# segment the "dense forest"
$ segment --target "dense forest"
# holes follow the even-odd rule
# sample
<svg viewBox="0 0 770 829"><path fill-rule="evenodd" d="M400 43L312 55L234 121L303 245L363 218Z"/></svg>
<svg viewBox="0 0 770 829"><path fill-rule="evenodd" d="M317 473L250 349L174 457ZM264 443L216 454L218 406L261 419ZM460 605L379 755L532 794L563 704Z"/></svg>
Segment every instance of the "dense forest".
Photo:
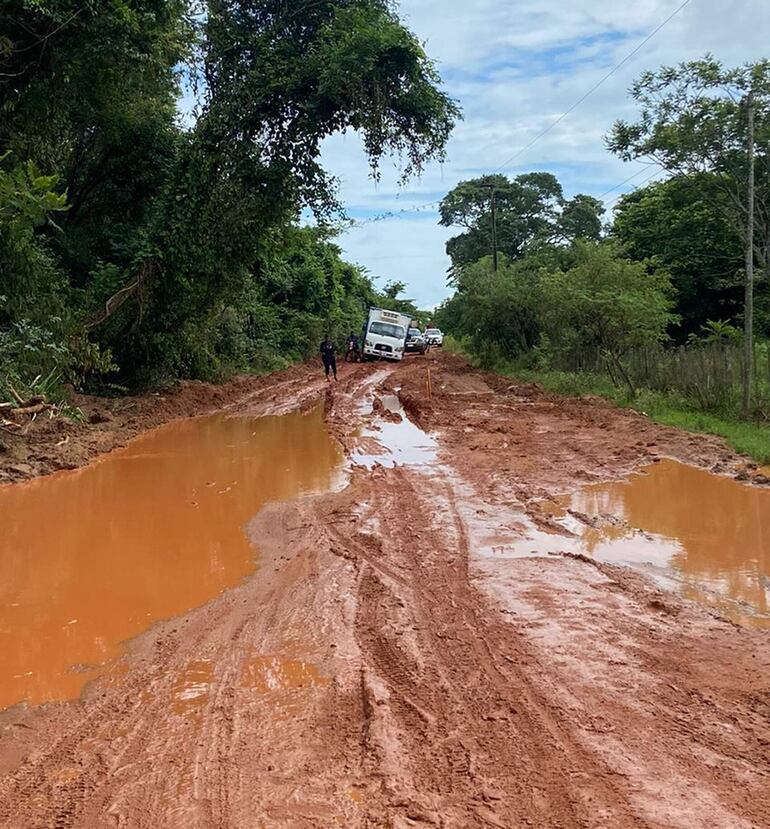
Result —
<svg viewBox="0 0 770 829"><path fill-rule="evenodd" d="M319 161L320 143L330 134L351 129L362 134L374 177L383 155L399 155L405 179L420 172L426 162L440 158L459 110L443 91L432 62L386 0L208 0L7 0L0 8L0 376L8 387L49 391L68 383L95 389L138 386L178 377L212 378L234 370L263 370L307 354L329 327L339 334L360 326L366 306L381 299L364 271L343 261L328 220L341 215L333 179ZM177 103L185 90L198 101L192 118L180 118ZM319 221L313 227L300 224L301 211L312 211Z"/></svg>
<svg viewBox="0 0 770 829"><path fill-rule="evenodd" d="M641 111L638 123L616 122L606 139L608 149L625 160L643 159L662 179L622 196L609 217L599 201L581 194L567 200L556 177L542 172L520 175L512 180L498 175L462 182L443 198L440 223L461 230L447 244L454 295L439 309L438 321L484 364L521 373L561 374L562 385L588 390L604 388L604 379L633 399L641 388L671 396L677 406L765 420L770 416L770 292L767 285L770 248L770 64L764 62L731 70L709 58L644 74L630 90ZM749 187L755 194L749 219Z"/></svg>

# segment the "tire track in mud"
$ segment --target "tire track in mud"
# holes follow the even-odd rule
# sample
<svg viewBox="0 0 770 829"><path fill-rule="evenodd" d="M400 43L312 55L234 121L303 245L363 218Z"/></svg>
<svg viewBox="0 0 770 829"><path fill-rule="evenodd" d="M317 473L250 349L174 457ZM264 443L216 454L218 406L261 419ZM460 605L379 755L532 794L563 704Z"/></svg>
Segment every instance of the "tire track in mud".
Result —
<svg viewBox="0 0 770 829"><path fill-rule="evenodd" d="M428 485L424 476L399 469L384 473L390 484L367 507L374 515L395 517L381 534L380 560L372 565L372 552L362 556L359 569L356 635L366 666L389 691L381 715L394 719L390 730L399 736L391 763L409 764L411 782L390 781L390 809L428 824L452 826L523 825L522 820L550 826L598 826L602 825L645 826L631 812L626 797L607 782L610 772L584 753L532 688L532 677L525 676L515 663L524 662L532 670L533 660L510 627L495 620L496 612L468 581L468 543L449 480L442 477ZM336 527L332 532L336 549L360 550L361 545ZM431 538L416 550L412 533L418 527ZM436 528L437 503L451 520ZM410 646L403 646L404 630L418 632ZM454 538L446 534L446 526L454 528ZM579 781L590 779L590 785L583 787ZM428 799L419 792L434 792Z"/></svg>
<svg viewBox="0 0 770 829"><path fill-rule="evenodd" d="M470 509L524 499L572 476L574 465L614 470L621 436L604 433L615 414L580 403L559 414L556 403L488 386L484 377L443 357L438 364L433 403L417 400L426 362L410 360L390 373L364 366L346 367L339 385L330 390L315 376L285 381L275 392L260 388L244 405L255 414L324 399L330 429L350 452L363 420L362 398L402 383L414 419L441 427L440 456L453 467L354 469L345 490L266 507L247 528L262 550L258 574L186 616L157 626L132 644L124 669L92 685L82 701L24 713L26 757L0 778L0 825L7 829L370 829L519 827L649 829L767 829L763 806L729 796L744 769L710 770L682 760L688 744L657 766L649 760L689 731L717 753L754 765L753 785L770 771L760 735L750 743L745 732L761 725L767 684L744 691L730 685L699 696L681 663L688 646L671 651L680 620L653 618L642 594L640 615L626 617L622 601L609 607L617 614L607 635L620 637L662 688L675 681L677 696L649 689L643 705L661 708L661 716L639 720L616 738L628 751L620 770L590 738L591 717L619 720L631 707L611 695L634 694L633 675L621 677L629 687L572 685L561 662L531 634L532 617L511 615L478 580ZM638 759L651 770L674 769L705 804L701 814L657 812L636 796L646 781L628 767ZM250 664L272 658L307 662L320 680L256 687L243 679ZM172 709L180 676L201 659L211 667L204 695L182 714ZM586 442L574 457L565 446L600 420L602 441L616 441L613 450ZM558 588L541 575L534 585L553 621L560 618ZM613 572L610 587L629 604L636 588ZM599 618L575 603L569 607L589 633ZM710 729L711 720L735 709L731 732ZM588 565L575 561L550 561L569 576ZM550 457L542 428L560 428ZM548 482L536 477L541 456L548 459ZM637 738L653 740L651 750L635 755ZM5 722L5 739L14 732L12 714ZM624 463L644 452L636 443ZM485 500L474 505L471 483ZM724 648L743 641L736 632ZM705 813L721 806L714 821Z"/></svg>

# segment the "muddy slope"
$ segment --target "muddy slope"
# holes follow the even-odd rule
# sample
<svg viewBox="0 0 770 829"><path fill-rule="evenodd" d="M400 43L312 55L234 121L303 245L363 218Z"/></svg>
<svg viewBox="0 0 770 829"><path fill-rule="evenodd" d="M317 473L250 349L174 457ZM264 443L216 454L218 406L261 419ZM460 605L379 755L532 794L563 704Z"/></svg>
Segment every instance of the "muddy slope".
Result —
<svg viewBox="0 0 770 829"><path fill-rule="evenodd" d="M177 418L204 414L224 408L236 401L240 404L245 400L269 399L281 391L282 384L296 380L309 383L319 373L311 366L303 364L277 374L259 377L244 376L222 385L193 382L181 382L165 390L134 397L109 398L72 395L72 405L81 409L83 420L73 420L63 416L51 418L45 413L36 416L20 418L24 433L8 428L0 428L0 484L22 480L60 470L80 467L97 456L124 444L137 434ZM323 387L317 382L314 389L316 394Z"/></svg>
<svg viewBox="0 0 770 829"><path fill-rule="evenodd" d="M538 500L587 480L617 476L662 454L735 471L742 464L716 440L691 437L595 401L565 401L473 371L452 357L440 355L385 371L378 367L349 367L326 400L328 424L354 458L378 395L396 388L412 418L439 433L439 461L431 468L356 468L344 491L268 507L247 528L260 550L260 569L252 579L187 615L158 626L133 642L126 657L76 703L7 710L0 719L0 826L29 827L271 827L641 827L703 829L770 827L770 644L767 633L737 627L656 587L639 574L568 555L500 561L482 555L480 538L497 533L517 534L521 515L547 522ZM274 413L324 392L318 376L298 373L230 410ZM433 400L425 392L426 367L433 372Z"/></svg>

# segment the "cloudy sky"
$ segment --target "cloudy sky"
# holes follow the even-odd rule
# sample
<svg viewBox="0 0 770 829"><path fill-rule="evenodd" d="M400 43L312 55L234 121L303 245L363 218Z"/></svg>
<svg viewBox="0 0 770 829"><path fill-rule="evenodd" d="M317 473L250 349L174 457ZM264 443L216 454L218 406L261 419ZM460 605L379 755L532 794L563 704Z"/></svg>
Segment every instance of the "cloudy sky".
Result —
<svg viewBox="0 0 770 829"><path fill-rule="evenodd" d="M548 170L558 175L568 197L578 192L604 197L608 203L647 178L653 170L638 163L623 164L605 151L602 138L616 118L635 116L626 89L642 70L711 54L731 65L770 55L770 0L693 0L577 109L509 166L498 168L564 112L657 28L684 0L635 0L629 3L604 0L400 0L401 15L437 62L449 94L459 101L465 115L449 143L447 163L428 167L420 178L401 190L394 162L385 162L381 181L374 185L356 135L336 136L325 143L325 166L341 180L341 196L352 218L363 219L438 200L459 181L497 170L511 176L531 170ZM438 227L435 207L351 229L340 240L347 258L366 267L380 285L392 278L408 283L407 295L424 307L434 306L447 296L445 240L459 231ZM634 179L623 187L616 186L634 174Z"/></svg>

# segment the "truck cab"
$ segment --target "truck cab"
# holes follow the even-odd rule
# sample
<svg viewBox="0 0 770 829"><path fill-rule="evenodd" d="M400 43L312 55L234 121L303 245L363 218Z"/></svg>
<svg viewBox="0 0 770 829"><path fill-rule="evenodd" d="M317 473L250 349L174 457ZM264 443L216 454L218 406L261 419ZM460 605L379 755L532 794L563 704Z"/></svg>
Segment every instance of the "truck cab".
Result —
<svg viewBox="0 0 770 829"><path fill-rule="evenodd" d="M411 317L397 312L384 309L370 308L364 333L363 356L370 359L375 358L399 361L403 359L408 329L411 324Z"/></svg>

